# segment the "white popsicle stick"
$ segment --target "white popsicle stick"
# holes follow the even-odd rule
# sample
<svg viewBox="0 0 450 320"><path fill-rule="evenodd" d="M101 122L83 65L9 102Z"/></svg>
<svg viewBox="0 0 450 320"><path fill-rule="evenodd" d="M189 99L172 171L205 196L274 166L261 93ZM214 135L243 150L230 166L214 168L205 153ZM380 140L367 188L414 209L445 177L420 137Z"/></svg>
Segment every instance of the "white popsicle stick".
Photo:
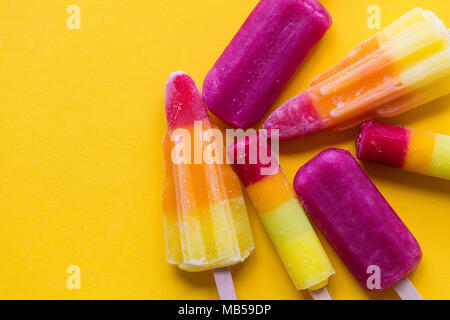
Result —
<svg viewBox="0 0 450 320"><path fill-rule="evenodd" d="M417 291L416 289L407 277L405 277L405 278L396 283L393 287L394 291L395 290L402 300L423 300L423 299Z"/></svg>
<svg viewBox="0 0 450 320"><path fill-rule="evenodd" d="M317 290L310 290L310 293L314 300L332 300L331 296L330 296L326 287L324 287Z"/></svg>
<svg viewBox="0 0 450 320"><path fill-rule="evenodd" d="M237 300L237 299L234 286L232 277L230 271L231 270L228 267L224 268L214 269L213 272L216 284L217 289L221 300Z"/></svg>

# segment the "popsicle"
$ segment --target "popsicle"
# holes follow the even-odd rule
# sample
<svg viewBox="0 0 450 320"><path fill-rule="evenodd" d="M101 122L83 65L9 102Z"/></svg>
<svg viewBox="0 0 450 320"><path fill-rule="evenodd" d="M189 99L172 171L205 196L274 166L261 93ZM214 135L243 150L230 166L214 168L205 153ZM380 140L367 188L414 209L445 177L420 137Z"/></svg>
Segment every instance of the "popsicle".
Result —
<svg viewBox="0 0 450 320"><path fill-rule="evenodd" d="M194 81L184 72L175 72L170 75L166 85L165 100L168 131L164 139L164 150L166 177L163 192L163 211L167 256L168 262L186 271L200 271L214 269L218 270L215 274L220 295L226 298L235 298L234 289L231 285L231 297L229 293L230 284L218 283L223 278L229 278L222 268L236 264L245 260L253 250L254 246L245 204L239 180L229 164L208 164L204 161L197 163L192 159L197 150L193 150L194 140L204 137L205 131L213 127L211 123L199 90ZM181 159L175 158L180 153ZM201 155L205 149L202 145ZM184 145L188 149L181 149Z"/></svg>
<svg viewBox="0 0 450 320"><path fill-rule="evenodd" d="M354 276L366 290L380 292L393 286L404 299L422 299L406 277L412 271L418 266L422 256L421 248L416 240L382 195L364 172L350 153L340 149L328 149L322 152L299 169L294 180L294 188L308 214L322 232ZM409 286L410 290L402 291Z"/></svg>
<svg viewBox="0 0 450 320"><path fill-rule="evenodd" d="M450 93L450 41L447 29L442 21L431 11L417 8L405 14L393 23L362 43L355 49L339 64L314 79L309 89L288 101L268 117L262 126L266 129L279 129L280 139L286 140L300 138L329 128L337 130L348 128L377 117L389 117L397 115Z"/></svg>
<svg viewBox="0 0 450 320"><path fill-rule="evenodd" d="M273 103L280 92L302 62L331 25L331 17L327 10L318 2L314 0L261 0L252 12L205 78L203 88L203 95L209 110L229 125L242 128L251 126L259 120Z"/></svg>
<svg viewBox="0 0 450 320"><path fill-rule="evenodd" d="M358 159L378 163L401 169L418 173L450 180L450 136L438 134L375 122L369 120L362 125L356 141L356 152Z"/></svg>
<svg viewBox="0 0 450 320"><path fill-rule="evenodd" d="M326 254L292 188L289 181L281 169L278 162L269 145L266 136L262 134L254 134L238 140L235 144L230 145L227 151L229 156L233 161L233 166L258 212L265 228L273 243L297 290L309 289L314 299L330 299L325 287L330 276L334 274L334 270ZM262 153L267 159L261 157Z"/></svg>

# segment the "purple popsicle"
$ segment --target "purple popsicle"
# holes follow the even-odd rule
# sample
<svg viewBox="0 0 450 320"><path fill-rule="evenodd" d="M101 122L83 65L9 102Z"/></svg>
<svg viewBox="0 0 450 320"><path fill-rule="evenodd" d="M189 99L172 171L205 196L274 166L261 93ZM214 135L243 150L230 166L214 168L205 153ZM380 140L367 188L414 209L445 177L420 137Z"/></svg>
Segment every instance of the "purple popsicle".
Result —
<svg viewBox="0 0 450 320"><path fill-rule="evenodd" d="M419 244L385 199L358 164L355 159L349 152L339 149L326 149L298 170L294 182L294 188L307 212L311 218L319 228L355 277L366 290L373 291L382 291L392 286L404 278L419 265L422 254ZM367 284L374 266L379 268L380 279L378 289Z"/></svg>
<svg viewBox="0 0 450 320"><path fill-rule="evenodd" d="M331 26L331 17L327 10L318 2L314 0L261 0L252 12L226 49L206 76L203 87L203 95L209 110L229 125L242 128L248 127L258 122L271 105L297 68L324 34Z"/></svg>

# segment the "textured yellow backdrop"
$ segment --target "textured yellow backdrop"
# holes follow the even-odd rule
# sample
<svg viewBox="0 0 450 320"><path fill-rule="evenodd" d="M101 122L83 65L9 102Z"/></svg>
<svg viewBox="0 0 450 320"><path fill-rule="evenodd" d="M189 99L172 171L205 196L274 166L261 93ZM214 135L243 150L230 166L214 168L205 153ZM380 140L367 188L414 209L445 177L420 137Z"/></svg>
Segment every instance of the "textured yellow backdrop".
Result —
<svg viewBox="0 0 450 320"><path fill-rule="evenodd" d="M161 190L163 182L163 167L161 141L166 128L163 104L163 87L169 72L185 70L201 85L205 75L255 5L258 0L136 0L120 1L98 0L81 1L73 0L14 0L0 3L0 298L62 298L213 299L217 296L211 272L192 274L180 271L166 263L161 212ZM364 164L365 169L421 244L424 253L422 263L410 278L423 296L428 299L450 298L450 181L443 181L375 165ZM383 27L405 12L417 6L432 9L450 26L450 1L443 0L321 0L333 16L334 24L276 102L273 108L306 88L313 77L338 62L357 44L375 32L366 27L368 5L379 5ZM238 296L247 299L309 299L309 293L298 293L293 287L261 225L253 207L249 204L249 212L257 249L246 262L232 269ZM291 180L299 167L324 148L332 146L354 150L355 128L341 133L324 133L298 141L282 143L281 164ZM450 135L450 98L448 97L387 121ZM364 292L321 235L337 273L330 281L329 290L332 297L338 299L397 298L391 290L376 296ZM68 30L66 9L71 3L81 7L81 30ZM69 290L66 286L68 265L78 265L81 269L81 290Z"/></svg>

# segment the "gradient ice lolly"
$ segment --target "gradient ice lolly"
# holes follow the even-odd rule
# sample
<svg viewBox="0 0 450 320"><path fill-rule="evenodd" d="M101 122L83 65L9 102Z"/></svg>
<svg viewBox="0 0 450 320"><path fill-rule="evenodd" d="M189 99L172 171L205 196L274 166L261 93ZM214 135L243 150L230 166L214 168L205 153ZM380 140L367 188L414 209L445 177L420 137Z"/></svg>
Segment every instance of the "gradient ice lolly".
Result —
<svg viewBox="0 0 450 320"><path fill-rule="evenodd" d="M315 0L261 0L252 12L205 78L203 89L204 98L209 110L229 125L242 128L251 126L261 118L271 105L297 68L331 25L331 17L325 8Z"/></svg>
<svg viewBox="0 0 450 320"><path fill-rule="evenodd" d="M389 117L397 115L450 93L450 42L447 29L441 20L430 11L417 8L402 16L392 24L362 43L347 56L341 63L327 71L313 80L308 90L286 102L270 116L263 124L264 129L279 129L280 139L286 140L303 137L329 128L338 130L348 128L377 117Z"/></svg>
<svg viewBox="0 0 450 320"><path fill-rule="evenodd" d="M203 130L212 128L207 111L198 88L195 83L186 73L177 72L170 75L166 85L166 94L165 98L168 132L164 139L164 150L166 177L163 193L163 208L167 255L168 262L188 271L199 271L224 267L241 262L250 254L254 246L245 204L239 180L228 164L208 164L204 162L196 165L192 160L195 151L191 151L191 160L173 162L172 153L178 143L186 143L185 139L192 139L189 146L194 146L193 139L203 136L204 131L195 132L195 122L200 123ZM187 138L180 129L189 134Z"/></svg>
<svg viewBox="0 0 450 320"><path fill-rule="evenodd" d="M382 291L390 287L407 276L419 264L422 254L419 244L382 195L364 172L350 153L340 149L326 149L298 170L294 182L294 188L308 214L325 236L352 273L365 289L371 291ZM368 288L367 281L370 275L368 272L370 265L379 267L381 277L380 282L380 288Z"/></svg>
<svg viewBox="0 0 450 320"><path fill-rule="evenodd" d="M357 157L362 160L379 163L409 171L450 180L450 136L437 134L433 133L380 123L372 121L368 121L363 124L358 135L356 145Z"/></svg>
<svg viewBox="0 0 450 320"><path fill-rule="evenodd" d="M327 283L329 278L334 272L333 268L298 200L287 178L279 166L278 162L269 145L265 135L254 135L243 138L228 148L227 152L234 161L234 168L241 180L248 194L260 215L262 222L294 284L298 290L309 289L314 290L324 287ZM267 155L267 159L261 159L261 152Z"/></svg>

